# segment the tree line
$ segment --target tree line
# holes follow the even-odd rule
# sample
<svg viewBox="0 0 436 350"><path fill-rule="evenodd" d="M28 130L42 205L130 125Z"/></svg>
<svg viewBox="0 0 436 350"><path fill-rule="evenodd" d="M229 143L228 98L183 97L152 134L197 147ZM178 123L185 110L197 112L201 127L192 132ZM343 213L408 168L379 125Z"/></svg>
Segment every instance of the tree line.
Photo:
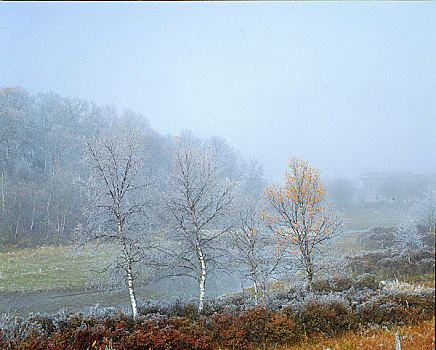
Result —
<svg viewBox="0 0 436 350"><path fill-rule="evenodd" d="M116 133L135 131L136 135L146 161L144 167L141 171L143 175L159 179L168 170L177 139L173 136L159 134L149 126L145 117L132 111L127 110L120 113L112 106L99 106L92 102L76 98L62 97L53 92L32 94L19 87L1 89L0 95L0 244L4 246L27 246L68 242L78 224L83 225L87 222L82 210L86 205L85 198L79 190L83 178L88 170L84 157L86 141L102 138L115 137ZM263 186L261 172L250 174L241 174L251 161L253 167L261 168L256 160L245 161L221 138L212 138L209 142L215 146L220 145L225 172L233 178L247 176L256 176L250 180L251 186ZM155 180L154 187L156 191L163 190L164 182ZM199 142L189 131L184 131L181 136L185 135Z"/></svg>

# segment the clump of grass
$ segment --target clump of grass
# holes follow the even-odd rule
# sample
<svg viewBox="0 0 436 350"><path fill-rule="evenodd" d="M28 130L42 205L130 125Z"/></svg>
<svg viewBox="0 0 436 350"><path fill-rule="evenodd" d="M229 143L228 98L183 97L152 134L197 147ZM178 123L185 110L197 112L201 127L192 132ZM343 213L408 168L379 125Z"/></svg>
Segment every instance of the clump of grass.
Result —
<svg viewBox="0 0 436 350"><path fill-rule="evenodd" d="M386 290L395 291L414 293L427 292L432 290L431 286L430 288L423 284L415 283L410 283L399 281L397 279L393 281L381 281L381 283Z"/></svg>

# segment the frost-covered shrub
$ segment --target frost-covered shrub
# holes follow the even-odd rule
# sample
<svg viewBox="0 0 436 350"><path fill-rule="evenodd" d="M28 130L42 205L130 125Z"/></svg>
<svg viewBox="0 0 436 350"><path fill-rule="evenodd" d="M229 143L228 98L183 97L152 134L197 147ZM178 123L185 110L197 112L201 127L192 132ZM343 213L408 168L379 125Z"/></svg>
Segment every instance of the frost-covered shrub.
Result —
<svg viewBox="0 0 436 350"><path fill-rule="evenodd" d="M378 298L374 298L363 303L358 306L355 312L358 322L363 325L377 324L378 325L397 325L412 324L433 317L435 308L434 303L434 289L432 292L420 294L396 293L381 294Z"/></svg>
<svg viewBox="0 0 436 350"><path fill-rule="evenodd" d="M374 252L366 253L356 256L348 258L348 263L354 276L358 276L364 274L373 274L376 278L381 279L410 278L419 278L424 275L434 274L435 268L435 251L427 248L423 248L406 254L400 251L385 250Z"/></svg>
<svg viewBox="0 0 436 350"><path fill-rule="evenodd" d="M37 349L42 347L38 343L44 344L45 343L43 338L44 330L40 323L34 320L29 319L13 318L4 314L0 323L0 349L18 349L21 347L25 346L29 348L33 346Z"/></svg>
<svg viewBox="0 0 436 350"><path fill-rule="evenodd" d="M415 285L398 282L386 282L375 289L375 282L370 275L363 275L349 287L349 280L332 278L321 291L309 291L305 288L284 289L268 296L260 306L254 306L254 302L249 295L229 295L207 301L205 310L208 314L198 315L193 300L168 300L145 303L140 316L136 319L113 308L90 308L75 314L64 311L53 315L42 314L32 315L25 319L4 316L0 323L0 349L93 349L103 349L111 343L114 349L217 349L221 346L228 349L255 349L263 346L290 345L311 334L335 335L346 330L369 325L383 326L409 324L432 318L435 310L434 288L411 288Z"/></svg>
<svg viewBox="0 0 436 350"><path fill-rule="evenodd" d="M362 233L358 239L359 243L365 248L363 249L372 250L376 250L388 248L392 247L396 244L394 233L397 229L394 227L372 227L367 231Z"/></svg>
<svg viewBox="0 0 436 350"><path fill-rule="evenodd" d="M409 218L407 218L397 227L372 227L367 231L362 233L358 239L358 242L367 250L393 249L404 248L404 244L410 244L413 249L424 247L428 249L434 250L434 235L429 235L427 226L420 225L415 225L413 221Z"/></svg>
<svg viewBox="0 0 436 350"><path fill-rule="evenodd" d="M409 264L411 263L411 255L414 250L418 250L423 247L422 236L418 231L416 224L409 218L405 218L397 228L394 232L394 234L397 244L401 250L406 256Z"/></svg>
<svg viewBox="0 0 436 350"><path fill-rule="evenodd" d="M332 300L328 302L325 300L316 301L312 300L305 305L297 314L297 321L304 329L305 333L309 334L320 333L328 335L333 335L354 328L354 318L351 311L342 300Z"/></svg>
<svg viewBox="0 0 436 350"><path fill-rule="evenodd" d="M340 292L349 289L352 285L353 284L351 279L346 277L334 277L332 278L324 279L316 281L313 283L313 289L318 292L326 293L335 292Z"/></svg>
<svg viewBox="0 0 436 350"><path fill-rule="evenodd" d="M379 287L379 283L376 278L373 274L365 273L356 278L352 283L353 287L354 287L358 290L368 289L373 290L377 290Z"/></svg>
<svg viewBox="0 0 436 350"><path fill-rule="evenodd" d="M429 288L428 288L421 284L417 284L413 283L413 284L405 282L401 282L397 279L393 281L381 281L380 283L383 287L386 290L396 292L422 293L429 292L433 289Z"/></svg>

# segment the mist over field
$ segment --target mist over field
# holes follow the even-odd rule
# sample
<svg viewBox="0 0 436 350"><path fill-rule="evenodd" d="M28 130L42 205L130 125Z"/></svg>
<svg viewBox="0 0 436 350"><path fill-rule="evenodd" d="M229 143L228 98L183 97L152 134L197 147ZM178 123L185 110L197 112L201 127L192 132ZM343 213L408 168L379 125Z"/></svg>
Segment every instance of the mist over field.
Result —
<svg viewBox="0 0 436 350"><path fill-rule="evenodd" d="M113 349L274 349L291 346L331 347L330 339L349 347L357 342L371 348L361 335L374 331L373 341L392 347L395 332L414 349L428 349L434 329L434 241L436 226L436 40L435 3L296 2L66 3L1 3L0 15L0 348ZM425 335L416 341L410 328ZM375 332L374 324L387 333Z"/></svg>

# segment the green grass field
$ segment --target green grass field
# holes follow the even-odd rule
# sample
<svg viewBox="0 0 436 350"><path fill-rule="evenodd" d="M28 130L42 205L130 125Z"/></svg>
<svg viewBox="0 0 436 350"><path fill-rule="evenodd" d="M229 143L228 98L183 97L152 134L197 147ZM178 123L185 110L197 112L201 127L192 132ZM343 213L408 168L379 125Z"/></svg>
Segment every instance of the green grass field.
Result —
<svg viewBox="0 0 436 350"><path fill-rule="evenodd" d="M91 268L100 262L108 260L107 253L105 249L86 248L77 255L73 246L47 246L49 247L27 248L19 248L7 251L0 252L0 293L27 292L33 292L42 290L59 289L76 289L83 288L91 283L87 270Z"/></svg>
<svg viewBox="0 0 436 350"><path fill-rule="evenodd" d="M361 206L356 208L351 208L346 211L345 228L347 230L364 230L376 226L381 226L385 227L398 225L407 213L407 209L395 207L387 207L379 206L374 204L374 205Z"/></svg>

